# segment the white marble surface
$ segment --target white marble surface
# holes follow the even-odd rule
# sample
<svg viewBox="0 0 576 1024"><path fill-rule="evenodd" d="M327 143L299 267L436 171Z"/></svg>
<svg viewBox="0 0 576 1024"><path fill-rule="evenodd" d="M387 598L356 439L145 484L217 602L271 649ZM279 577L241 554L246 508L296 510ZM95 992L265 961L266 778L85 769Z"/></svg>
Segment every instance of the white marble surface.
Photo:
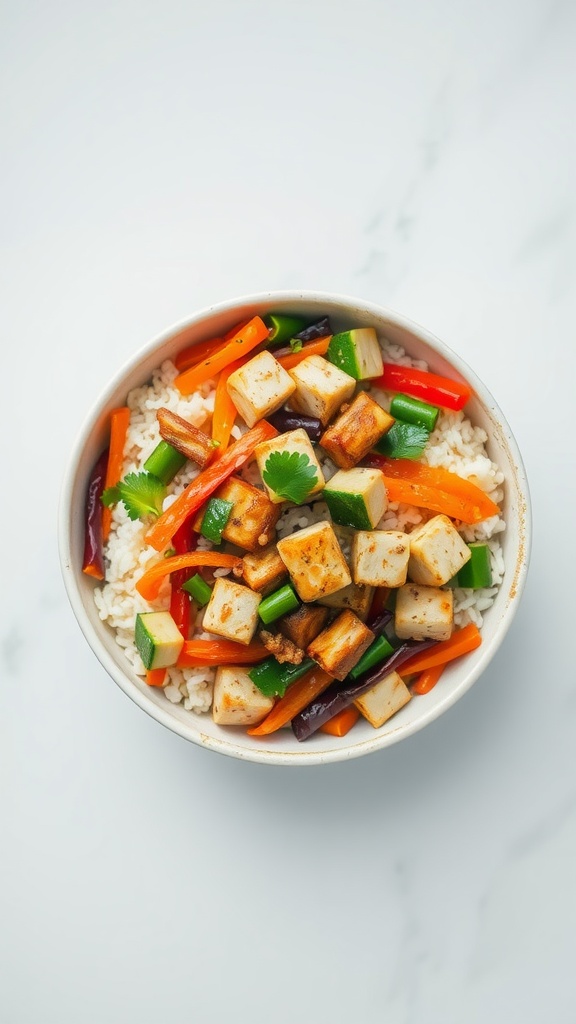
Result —
<svg viewBox="0 0 576 1024"><path fill-rule="evenodd" d="M573 601L575 228L574 62L576 7L568 2L389 2L336 0L98 3L23 0L2 10L0 36L2 94L0 279L3 346L1 647L0 1018L3 1024L219 1024L230 1021L255 1024L509 1024L571 1024L576 1018L574 975L576 826L574 611ZM512 424L531 480L535 527L531 573L517 617L491 668L451 712L411 740L363 760L321 768L282 769L239 763L189 745L145 717L108 678L80 634L63 591L56 547L56 506L67 453L86 409L118 364L161 329L199 307L243 293L294 286L344 292L387 304L424 324L460 353L483 377Z"/></svg>

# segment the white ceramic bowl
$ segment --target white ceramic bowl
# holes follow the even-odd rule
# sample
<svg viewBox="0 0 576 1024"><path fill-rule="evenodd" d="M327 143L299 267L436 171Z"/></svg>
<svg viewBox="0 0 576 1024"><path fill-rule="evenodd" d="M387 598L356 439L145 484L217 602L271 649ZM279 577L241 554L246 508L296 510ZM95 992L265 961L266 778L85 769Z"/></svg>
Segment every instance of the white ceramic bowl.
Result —
<svg viewBox="0 0 576 1024"><path fill-rule="evenodd" d="M60 558L68 596L81 629L104 668L131 699L157 721L188 740L221 753L266 764L319 764L365 755L411 735L445 712L470 688L490 662L510 626L524 586L530 550L530 510L528 486L518 448L506 420L486 387L458 356L427 331L394 311L349 297L312 292L269 292L225 302L201 311L175 325L141 349L117 374L100 396L85 421L71 455L62 490L59 521ZM109 410L124 403L129 390L148 381L154 368L188 344L221 334L243 319L270 311L295 313L313 320L328 314L334 329L370 324L391 341L401 344L412 357L425 359L433 372L465 379L476 392L466 411L488 433L488 452L505 474L505 533L501 535L506 573L494 604L485 615L480 648L446 668L440 683L428 695L415 698L377 731L362 719L347 736L339 739L320 733L300 744L287 728L264 740L249 737L244 729L215 726L209 714L197 715L171 703L159 692L134 674L108 626L99 619L93 599L94 582L81 571L83 548L83 513L88 477L98 455L106 445Z"/></svg>

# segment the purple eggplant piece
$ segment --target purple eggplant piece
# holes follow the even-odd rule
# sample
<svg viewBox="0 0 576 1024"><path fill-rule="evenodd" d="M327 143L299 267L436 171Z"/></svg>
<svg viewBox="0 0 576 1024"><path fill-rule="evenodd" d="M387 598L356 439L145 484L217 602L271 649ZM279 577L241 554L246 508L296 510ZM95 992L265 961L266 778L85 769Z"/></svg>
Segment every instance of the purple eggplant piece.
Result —
<svg viewBox="0 0 576 1024"><path fill-rule="evenodd" d="M420 653L439 642L434 640L415 641L408 640L395 650L394 653L358 680L353 681L348 677L343 682L335 681L292 720L292 730L297 740L302 741L308 738L331 718L354 702L357 698L367 692L393 670L397 668L416 653Z"/></svg>
<svg viewBox="0 0 576 1024"><path fill-rule="evenodd" d="M314 417L282 409L266 418L278 430L283 433L289 431L299 429L304 429L312 442L318 442L323 432L323 428L320 420Z"/></svg>
<svg viewBox="0 0 576 1024"><path fill-rule="evenodd" d="M294 336L295 338L304 342L311 341L332 334L329 318L326 316L317 322L308 326Z"/></svg>
<svg viewBox="0 0 576 1024"><path fill-rule="evenodd" d="M102 532L102 513L103 509L101 499L104 489L108 460L108 448L100 455L92 470L88 484L85 507L85 531L83 561L82 566L84 572L98 579L104 579L103 537Z"/></svg>
<svg viewBox="0 0 576 1024"><path fill-rule="evenodd" d="M384 610L377 615L372 619L368 618L366 624L369 629L374 633L376 637L382 635L385 629L389 624L393 617L392 612L388 610Z"/></svg>

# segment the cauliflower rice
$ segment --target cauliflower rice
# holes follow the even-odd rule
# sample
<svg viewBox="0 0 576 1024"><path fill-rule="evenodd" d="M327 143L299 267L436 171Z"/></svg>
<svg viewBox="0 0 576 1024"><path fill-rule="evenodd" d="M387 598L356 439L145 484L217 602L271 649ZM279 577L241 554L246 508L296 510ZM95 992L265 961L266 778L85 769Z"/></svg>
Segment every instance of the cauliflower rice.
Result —
<svg viewBox="0 0 576 1024"><path fill-rule="evenodd" d="M134 623L136 613L169 608L170 588L167 580L155 602L149 603L143 600L135 589L135 582L146 568L164 556L145 544L146 523L131 520L120 501L113 509L110 535L105 549L106 583L94 589L94 598L100 618L109 625L136 674L144 676L145 670L134 643ZM172 361L165 361L153 374L151 382L130 392L126 400L131 413L122 475L139 471L160 440L157 410L164 406L200 428L210 421L213 412L215 392L214 382L208 381L193 395L184 398L172 384L178 372ZM441 411L422 458L429 466L440 466L474 482L500 506L503 498L503 474L489 458L485 446L487 435L483 429L473 425L464 412ZM490 548L493 584L490 588L471 590L455 588L454 593L454 623L460 627L472 622L481 627L484 612L492 605L504 573L504 563L498 535L506 528L502 517L497 515L474 526L463 525L458 529L465 540L486 542ZM185 709L195 712L207 712L211 706L215 668L180 669L168 668L164 693L172 703L182 703ZM321 495L316 501L297 507L287 505L276 525L279 539L330 516ZM426 510L391 502L377 528L410 532L413 527L435 514ZM169 487L163 508L167 508L201 470L188 463ZM426 362L411 359L401 347L384 342L383 349L385 361L427 369ZM253 461L240 474L252 484L263 485L256 465ZM369 387L370 394L388 411L390 403L388 393ZM338 469L326 455L319 460L327 481ZM212 635L203 631L201 610L196 619L195 637L209 639ZM231 436L238 437L246 427L235 425ZM230 569L216 569L213 576L226 575ZM201 536L197 547L212 547Z"/></svg>

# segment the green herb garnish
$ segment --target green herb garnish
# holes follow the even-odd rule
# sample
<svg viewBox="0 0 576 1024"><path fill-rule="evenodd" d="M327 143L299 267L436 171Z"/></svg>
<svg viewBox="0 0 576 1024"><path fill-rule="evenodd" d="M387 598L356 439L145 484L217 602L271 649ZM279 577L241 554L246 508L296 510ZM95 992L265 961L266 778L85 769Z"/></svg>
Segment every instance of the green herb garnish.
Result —
<svg viewBox="0 0 576 1024"><path fill-rule="evenodd" d="M129 473L118 485L106 489L102 496L102 502L107 507L122 501L131 520L135 520L150 515L157 517L162 513L162 505L166 492L166 487L158 478L147 472Z"/></svg>
<svg viewBox="0 0 576 1024"><path fill-rule="evenodd" d="M292 338L289 343L290 348L292 353L297 353L302 350L303 346L302 340L297 338Z"/></svg>
<svg viewBox="0 0 576 1024"><path fill-rule="evenodd" d="M391 458L416 460L421 458L429 438L429 431L421 425L407 423L397 420L390 429L374 447L376 451Z"/></svg>
<svg viewBox="0 0 576 1024"><path fill-rule="evenodd" d="M295 452L284 452L273 451L268 458L262 475L265 483L279 496L298 504L302 503L309 495L318 481L316 469L312 464L307 454Z"/></svg>

